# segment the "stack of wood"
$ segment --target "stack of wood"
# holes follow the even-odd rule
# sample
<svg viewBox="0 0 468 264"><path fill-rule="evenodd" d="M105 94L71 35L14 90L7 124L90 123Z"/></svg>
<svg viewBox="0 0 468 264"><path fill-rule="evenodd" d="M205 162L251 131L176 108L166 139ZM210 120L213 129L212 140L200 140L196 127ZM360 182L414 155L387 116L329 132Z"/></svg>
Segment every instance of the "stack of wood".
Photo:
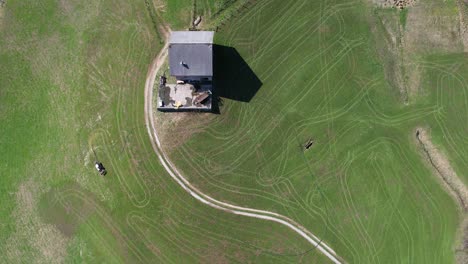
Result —
<svg viewBox="0 0 468 264"><path fill-rule="evenodd" d="M206 92L202 92L204 93L200 93L194 100L193 103L196 105L198 105L202 103L209 97L209 94Z"/></svg>

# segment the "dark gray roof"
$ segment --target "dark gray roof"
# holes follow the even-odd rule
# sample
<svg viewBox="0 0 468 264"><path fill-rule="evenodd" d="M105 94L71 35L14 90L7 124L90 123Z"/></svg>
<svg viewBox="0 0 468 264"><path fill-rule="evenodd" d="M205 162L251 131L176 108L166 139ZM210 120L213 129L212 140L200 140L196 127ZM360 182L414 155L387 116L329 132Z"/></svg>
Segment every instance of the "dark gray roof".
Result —
<svg viewBox="0 0 468 264"><path fill-rule="evenodd" d="M169 47L169 52L170 74L173 76L212 76L213 72L213 66L212 68L213 61L212 48L212 44L171 44Z"/></svg>
<svg viewBox="0 0 468 264"><path fill-rule="evenodd" d="M213 42L214 32L212 31L173 31L172 33L171 31L170 42L172 44L208 44L206 43L212 44Z"/></svg>
<svg viewBox="0 0 468 264"><path fill-rule="evenodd" d="M202 31L176 31L171 33L169 49L169 58L170 74L173 76L213 76L213 36L214 32Z"/></svg>

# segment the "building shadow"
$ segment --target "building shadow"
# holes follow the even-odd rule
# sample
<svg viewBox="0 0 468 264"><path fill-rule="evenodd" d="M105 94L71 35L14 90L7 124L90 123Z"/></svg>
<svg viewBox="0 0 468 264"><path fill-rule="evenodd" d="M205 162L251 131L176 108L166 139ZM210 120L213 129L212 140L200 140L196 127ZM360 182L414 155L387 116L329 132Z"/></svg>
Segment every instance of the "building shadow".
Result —
<svg viewBox="0 0 468 264"><path fill-rule="evenodd" d="M213 70L214 78L213 100L212 105L213 113L220 113L219 107L222 106L223 98L244 102L250 102L263 84L250 67L244 60L235 48L221 45L214 45L213 49L214 55L214 66Z"/></svg>

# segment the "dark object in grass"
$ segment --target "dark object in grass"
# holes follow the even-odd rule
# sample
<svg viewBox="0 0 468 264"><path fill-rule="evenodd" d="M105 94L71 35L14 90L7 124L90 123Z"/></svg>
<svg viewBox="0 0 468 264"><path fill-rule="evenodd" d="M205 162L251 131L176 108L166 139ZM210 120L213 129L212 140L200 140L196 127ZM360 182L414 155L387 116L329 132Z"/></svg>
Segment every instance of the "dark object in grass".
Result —
<svg viewBox="0 0 468 264"><path fill-rule="evenodd" d="M97 161L96 160L95 165L96 171L97 169L100 174L101 175L103 176L107 174L107 172L102 163Z"/></svg>
<svg viewBox="0 0 468 264"><path fill-rule="evenodd" d="M304 149L307 150L311 148L314 142L312 139L309 139L306 143L305 145L304 143Z"/></svg>
<svg viewBox="0 0 468 264"><path fill-rule="evenodd" d="M199 25L202 19L202 17L200 16L198 16L193 23L193 26L196 27Z"/></svg>

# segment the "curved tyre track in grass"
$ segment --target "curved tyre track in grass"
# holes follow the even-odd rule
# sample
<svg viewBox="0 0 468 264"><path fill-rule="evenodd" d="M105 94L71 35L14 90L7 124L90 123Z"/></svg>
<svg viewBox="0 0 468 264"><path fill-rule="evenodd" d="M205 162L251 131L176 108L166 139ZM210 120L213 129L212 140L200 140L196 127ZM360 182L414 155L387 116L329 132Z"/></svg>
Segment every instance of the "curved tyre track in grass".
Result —
<svg viewBox="0 0 468 264"><path fill-rule="evenodd" d="M335 263L342 263L341 257L340 259L333 250L305 228L291 219L279 214L273 212L242 207L219 201L205 194L193 186L176 168L167 157L161 147L161 143L158 136L154 121L153 106L153 89L156 75L167 57L168 45L167 41L165 45L153 61L149 68L145 84L145 122L152 146L160 162L168 173L183 189L200 202L217 209L234 214L239 215L276 222L286 226L300 235L332 261ZM168 40L169 30L163 30L164 36Z"/></svg>

